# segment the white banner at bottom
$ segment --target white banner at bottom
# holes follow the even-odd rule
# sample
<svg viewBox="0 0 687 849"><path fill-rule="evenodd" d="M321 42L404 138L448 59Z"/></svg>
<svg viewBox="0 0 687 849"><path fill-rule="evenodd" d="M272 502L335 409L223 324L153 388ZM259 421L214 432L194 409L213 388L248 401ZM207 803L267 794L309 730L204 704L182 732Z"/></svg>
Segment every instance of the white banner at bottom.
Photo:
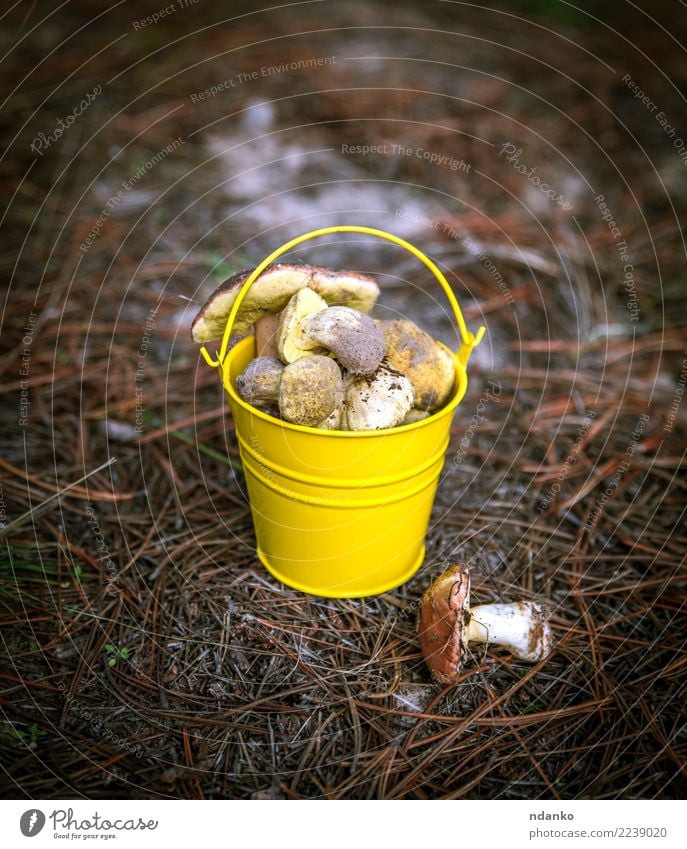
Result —
<svg viewBox="0 0 687 849"><path fill-rule="evenodd" d="M435 801L304 801L80 800L0 801L0 828L3 849L77 845L128 847L240 847L249 846L291 849L350 849L352 845L361 847L392 846L434 849L439 846L459 849L469 841L478 847L579 847L583 842L591 849L609 849L613 847L669 849L687 847L686 804L681 801Z"/></svg>

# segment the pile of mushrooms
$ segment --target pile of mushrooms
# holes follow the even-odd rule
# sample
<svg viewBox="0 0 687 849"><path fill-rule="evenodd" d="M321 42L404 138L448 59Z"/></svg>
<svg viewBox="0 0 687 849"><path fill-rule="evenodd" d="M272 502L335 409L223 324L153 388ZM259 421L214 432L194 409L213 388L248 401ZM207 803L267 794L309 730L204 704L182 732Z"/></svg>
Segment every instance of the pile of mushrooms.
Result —
<svg viewBox="0 0 687 849"><path fill-rule="evenodd" d="M256 408L295 424L331 430L378 430L418 421L443 407L452 394L456 370L450 353L409 320L374 321L369 316L380 292L375 280L366 275L307 265L277 264L268 267L251 286L239 309L233 329L234 336L255 331L257 356L235 381L239 397ZM251 269L236 274L218 288L199 312L192 325L193 340L203 344L221 338L228 315Z"/></svg>

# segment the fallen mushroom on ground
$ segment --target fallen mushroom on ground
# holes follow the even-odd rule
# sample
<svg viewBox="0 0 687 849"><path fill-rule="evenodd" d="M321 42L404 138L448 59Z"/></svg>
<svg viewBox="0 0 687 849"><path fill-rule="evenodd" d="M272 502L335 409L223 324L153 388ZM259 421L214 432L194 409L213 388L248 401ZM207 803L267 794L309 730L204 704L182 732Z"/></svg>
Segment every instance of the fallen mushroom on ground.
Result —
<svg viewBox="0 0 687 849"><path fill-rule="evenodd" d="M380 290L373 278L365 275L313 266L281 263L267 267L248 290L239 307L232 329L232 338L254 332L257 356L236 379L237 392L244 401L271 415L279 411L279 416L291 423L328 430L381 430L419 422L441 409L451 397L456 379L453 355L410 320L375 321L367 315L375 304ZM238 273L219 287L200 310L192 324L193 340L202 344L222 338L229 313L252 269Z"/></svg>
<svg viewBox="0 0 687 849"><path fill-rule="evenodd" d="M469 642L490 643L503 646L519 659L536 662L547 656L552 649L552 637L548 609L538 602L523 602L488 604L470 608L470 578L467 568L461 563L452 566L434 581L423 597L418 622L418 635L423 656L434 679L441 684L457 683L467 654Z"/></svg>

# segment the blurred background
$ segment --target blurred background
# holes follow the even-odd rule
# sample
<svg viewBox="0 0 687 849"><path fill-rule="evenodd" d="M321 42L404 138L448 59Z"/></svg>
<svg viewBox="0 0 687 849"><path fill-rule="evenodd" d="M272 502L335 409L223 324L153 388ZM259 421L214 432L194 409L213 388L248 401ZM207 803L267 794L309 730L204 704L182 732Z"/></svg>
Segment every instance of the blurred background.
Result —
<svg viewBox="0 0 687 849"><path fill-rule="evenodd" d="M679 798L685 791L685 392L687 373L684 216L687 194L684 27L672 3L586 3L583 10L555 0L488 4L310 0L282 7L186 0L106 4L72 0L64 5L21 1L2 13L3 285L0 432L1 793L14 798ZM469 392L458 410L420 572L403 589L359 601L316 599L282 587L259 565L233 425L216 374L203 363L190 337L190 320L220 282L305 230L337 223L363 224L396 232L427 252L448 276L472 331L484 323L487 337L471 359ZM474 603L542 597L553 606L557 649L535 669L492 647L475 652L460 687L442 689L430 681L415 638L414 610L432 578L458 559L471 563ZM454 348L457 330L437 284L408 253L366 237L338 236L299 247L290 259L377 274L382 290L376 317L406 316Z"/></svg>

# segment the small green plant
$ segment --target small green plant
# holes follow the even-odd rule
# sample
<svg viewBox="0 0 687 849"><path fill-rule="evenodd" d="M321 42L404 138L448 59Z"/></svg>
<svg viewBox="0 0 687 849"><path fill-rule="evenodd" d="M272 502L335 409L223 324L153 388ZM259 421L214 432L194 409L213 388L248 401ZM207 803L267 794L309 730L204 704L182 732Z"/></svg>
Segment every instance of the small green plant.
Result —
<svg viewBox="0 0 687 849"><path fill-rule="evenodd" d="M25 744L30 748L33 749L37 747L40 737L47 736L47 732L39 729L35 722L25 730L21 730L17 728L13 728L11 736L16 740Z"/></svg>
<svg viewBox="0 0 687 849"><path fill-rule="evenodd" d="M108 666L112 668L116 666L118 660L129 660L129 650L127 647L119 648L111 644L107 644L104 646L106 653L110 656L108 660Z"/></svg>
<svg viewBox="0 0 687 849"><path fill-rule="evenodd" d="M78 583L81 583L83 572L82 566L78 563L73 563L74 580ZM61 582L61 588L67 588L71 586L71 580Z"/></svg>

